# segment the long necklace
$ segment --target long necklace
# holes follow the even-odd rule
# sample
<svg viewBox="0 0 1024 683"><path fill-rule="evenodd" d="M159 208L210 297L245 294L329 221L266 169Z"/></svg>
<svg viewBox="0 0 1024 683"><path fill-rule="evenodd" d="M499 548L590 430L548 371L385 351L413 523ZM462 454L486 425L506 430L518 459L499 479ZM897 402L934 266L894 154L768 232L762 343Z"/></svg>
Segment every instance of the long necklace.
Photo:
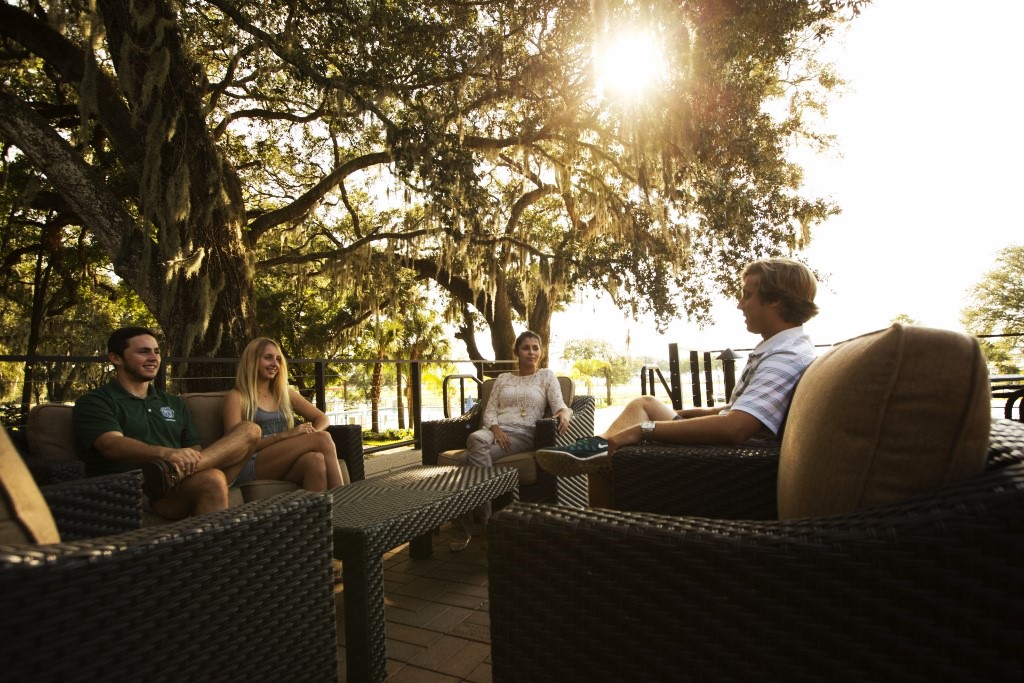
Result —
<svg viewBox="0 0 1024 683"><path fill-rule="evenodd" d="M536 373L534 373L524 382L524 377L520 376L516 386L516 402L520 410L520 416L525 418L527 414L527 407L523 397L522 387L524 383L527 384L527 388L533 387L535 383Z"/></svg>

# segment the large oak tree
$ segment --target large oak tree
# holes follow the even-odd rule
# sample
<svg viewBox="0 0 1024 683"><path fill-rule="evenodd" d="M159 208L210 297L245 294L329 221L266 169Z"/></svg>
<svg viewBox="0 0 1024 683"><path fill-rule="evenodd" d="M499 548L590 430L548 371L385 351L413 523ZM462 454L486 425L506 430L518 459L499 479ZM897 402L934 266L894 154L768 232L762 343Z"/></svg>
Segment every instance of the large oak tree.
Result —
<svg viewBox="0 0 1024 683"><path fill-rule="evenodd" d="M338 326L355 323L403 292L380 279L392 268L407 268L443 289L470 351L477 354L473 332L483 320L498 356L510 356L514 324L521 320L548 338L551 314L583 286L603 287L632 309L706 317L712 288L727 289L747 259L802 247L812 226L836 208L800 192L800 169L787 161L788 145L814 136L805 116L837 82L827 68L814 63L812 49L857 2L721 0L624 2L531 0L426 3L403 0L240 2L233 0L98 0L95 10L70 0L43 5L31 0L0 4L4 78L0 91L0 137L29 158L51 190L33 200L102 245L115 271L153 312L175 354L234 356L258 329L255 282L262 272L325 280L321 295L344 303ZM642 30L665 46L658 90L644 102L618 102L596 91L595 52L623 25Z"/></svg>

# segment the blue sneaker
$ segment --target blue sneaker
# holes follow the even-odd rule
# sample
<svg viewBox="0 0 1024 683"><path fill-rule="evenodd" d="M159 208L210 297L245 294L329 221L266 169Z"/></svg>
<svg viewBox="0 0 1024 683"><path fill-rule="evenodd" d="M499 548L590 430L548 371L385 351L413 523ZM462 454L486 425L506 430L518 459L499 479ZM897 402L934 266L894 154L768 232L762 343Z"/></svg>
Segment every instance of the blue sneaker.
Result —
<svg viewBox="0 0 1024 683"><path fill-rule="evenodd" d="M546 452L560 452L565 453L577 458L588 458L598 456L606 455L608 448L608 441L598 436L593 436L589 437L583 437L571 444L564 446L554 446L541 449Z"/></svg>

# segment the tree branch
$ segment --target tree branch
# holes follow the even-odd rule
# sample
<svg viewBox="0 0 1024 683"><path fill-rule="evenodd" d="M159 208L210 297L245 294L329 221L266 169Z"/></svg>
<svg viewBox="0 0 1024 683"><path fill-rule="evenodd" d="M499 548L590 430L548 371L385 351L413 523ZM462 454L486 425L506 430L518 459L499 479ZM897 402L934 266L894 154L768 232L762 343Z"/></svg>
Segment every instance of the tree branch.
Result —
<svg viewBox="0 0 1024 683"><path fill-rule="evenodd" d="M19 8L3 2L0 6L0 35L14 41L41 58L71 84L80 90L86 75L86 63L91 72L90 77L95 79L95 102L97 116L106 129L113 143L118 149L121 162L129 168L141 166L144 153L140 138L132 125L130 112L119 94L116 86L109 77L96 63L92 54L84 52L56 31Z"/></svg>
<svg viewBox="0 0 1024 683"><path fill-rule="evenodd" d="M350 174L376 165L388 163L392 160L390 152L375 152L351 159L340 165L306 192L288 205L260 216L252 221L248 227L248 240L253 246L265 232L274 227L286 223L299 221L321 202L326 195L333 190Z"/></svg>
<svg viewBox="0 0 1024 683"><path fill-rule="evenodd" d="M6 91L0 90L0 107L5 113L0 118L0 132L15 144L46 176L76 214L92 228L108 253L119 276L133 282L144 271L143 262L142 236L134 221L103 181L48 124L31 109Z"/></svg>

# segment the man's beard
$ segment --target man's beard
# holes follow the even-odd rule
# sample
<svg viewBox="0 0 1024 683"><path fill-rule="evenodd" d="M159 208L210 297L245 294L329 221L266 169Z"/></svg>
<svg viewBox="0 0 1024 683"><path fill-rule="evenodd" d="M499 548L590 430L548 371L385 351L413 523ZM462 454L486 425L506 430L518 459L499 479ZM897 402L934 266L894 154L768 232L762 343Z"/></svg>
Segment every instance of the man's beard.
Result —
<svg viewBox="0 0 1024 683"><path fill-rule="evenodd" d="M126 361L123 367L125 371L131 378L140 382L148 382L153 380L159 370L159 364L152 372L152 377L145 374L147 372L142 363L134 364Z"/></svg>

